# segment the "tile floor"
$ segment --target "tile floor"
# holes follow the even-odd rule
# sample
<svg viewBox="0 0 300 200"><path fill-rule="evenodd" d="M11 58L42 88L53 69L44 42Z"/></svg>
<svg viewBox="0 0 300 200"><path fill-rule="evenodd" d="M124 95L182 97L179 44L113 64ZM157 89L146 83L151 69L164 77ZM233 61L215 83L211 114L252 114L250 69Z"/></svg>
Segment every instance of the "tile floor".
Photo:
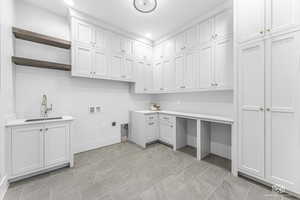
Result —
<svg viewBox="0 0 300 200"><path fill-rule="evenodd" d="M66 168L18 182L11 185L5 197L5 200L195 200L280 200L293 199L285 196L279 196L271 191L267 188L244 179L231 176L229 171L230 167L230 162L215 156L210 156L203 161L198 161L189 154L193 153L193 149L186 148L181 152L173 152L170 148L160 144L155 144L144 150L131 143L123 143L82 153L75 156L75 167L71 169Z"/></svg>

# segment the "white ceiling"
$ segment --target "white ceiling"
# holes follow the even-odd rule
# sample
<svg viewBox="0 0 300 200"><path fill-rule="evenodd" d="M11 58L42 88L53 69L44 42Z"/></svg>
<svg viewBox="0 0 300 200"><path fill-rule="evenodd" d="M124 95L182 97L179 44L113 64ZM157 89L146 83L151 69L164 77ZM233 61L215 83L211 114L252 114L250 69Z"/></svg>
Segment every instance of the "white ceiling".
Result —
<svg viewBox="0 0 300 200"><path fill-rule="evenodd" d="M147 14L140 13L133 8L133 0L74 0L74 8L99 19L109 24L144 37L148 34L151 34L151 38L148 39L156 40L184 25L190 21L204 14L218 5L224 2L226 0L157 0L158 6L154 12ZM23 0L62 15L67 15L67 7L63 0Z"/></svg>

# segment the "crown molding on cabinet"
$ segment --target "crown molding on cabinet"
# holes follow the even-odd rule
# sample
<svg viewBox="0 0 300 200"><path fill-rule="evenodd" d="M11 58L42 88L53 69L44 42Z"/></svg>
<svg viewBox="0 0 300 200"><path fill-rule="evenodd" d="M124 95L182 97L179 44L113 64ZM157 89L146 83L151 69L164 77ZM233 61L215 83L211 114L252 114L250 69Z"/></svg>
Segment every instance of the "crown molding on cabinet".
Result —
<svg viewBox="0 0 300 200"><path fill-rule="evenodd" d="M81 12L74 9L69 9L69 17L73 17L92 24L96 26L100 26L102 28L116 33L134 40L153 46L153 43L154 41L148 39L142 36L127 31L117 27L104 22L99 19L98 19L87 14Z"/></svg>
<svg viewBox="0 0 300 200"><path fill-rule="evenodd" d="M207 13L196 18L190 22L180 27L159 39L155 41L154 42L154 46L155 46L175 36L193 26L198 24L203 21L208 19L222 12L227 9L232 9L233 5L233 3L231 2L225 2L217 7L213 10L208 12Z"/></svg>

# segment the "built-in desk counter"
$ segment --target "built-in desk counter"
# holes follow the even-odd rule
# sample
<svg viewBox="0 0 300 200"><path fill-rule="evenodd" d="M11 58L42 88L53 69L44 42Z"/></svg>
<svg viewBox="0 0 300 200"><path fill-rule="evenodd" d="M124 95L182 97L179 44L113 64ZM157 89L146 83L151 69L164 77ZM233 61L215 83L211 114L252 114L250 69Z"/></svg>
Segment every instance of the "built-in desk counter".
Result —
<svg viewBox="0 0 300 200"><path fill-rule="evenodd" d="M129 140L130 140L145 148L147 143L159 140L161 140L173 146L174 151L183 147L187 145L186 132L184 129L184 120L195 120L197 135L196 137L197 159L200 160L207 156L210 152L210 138L209 133L207 128L207 124L211 122L216 123L225 124L231 127L231 136L233 133L233 128L234 120L230 118L219 116L205 114L195 113L190 113L170 111L152 111L144 110L142 111L133 111L131 115L131 130L129 136ZM233 147L231 151L232 169L232 173L237 176L236 155L236 151ZM233 140L234 137L231 137L231 144L236 144ZM167 123L165 121L161 121L165 118L168 118ZM163 115L169 117L159 117Z"/></svg>

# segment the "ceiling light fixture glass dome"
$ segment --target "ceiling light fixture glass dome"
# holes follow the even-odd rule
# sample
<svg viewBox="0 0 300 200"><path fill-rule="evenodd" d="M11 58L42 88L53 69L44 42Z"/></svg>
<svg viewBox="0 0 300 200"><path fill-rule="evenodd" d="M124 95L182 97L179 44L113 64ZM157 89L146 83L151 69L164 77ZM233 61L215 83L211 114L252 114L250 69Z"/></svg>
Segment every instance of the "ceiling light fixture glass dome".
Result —
<svg viewBox="0 0 300 200"><path fill-rule="evenodd" d="M133 4L134 4L135 9L139 11L140 12L145 13L149 13L155 10L157 6L157 0L134 0Z"/></svg>

